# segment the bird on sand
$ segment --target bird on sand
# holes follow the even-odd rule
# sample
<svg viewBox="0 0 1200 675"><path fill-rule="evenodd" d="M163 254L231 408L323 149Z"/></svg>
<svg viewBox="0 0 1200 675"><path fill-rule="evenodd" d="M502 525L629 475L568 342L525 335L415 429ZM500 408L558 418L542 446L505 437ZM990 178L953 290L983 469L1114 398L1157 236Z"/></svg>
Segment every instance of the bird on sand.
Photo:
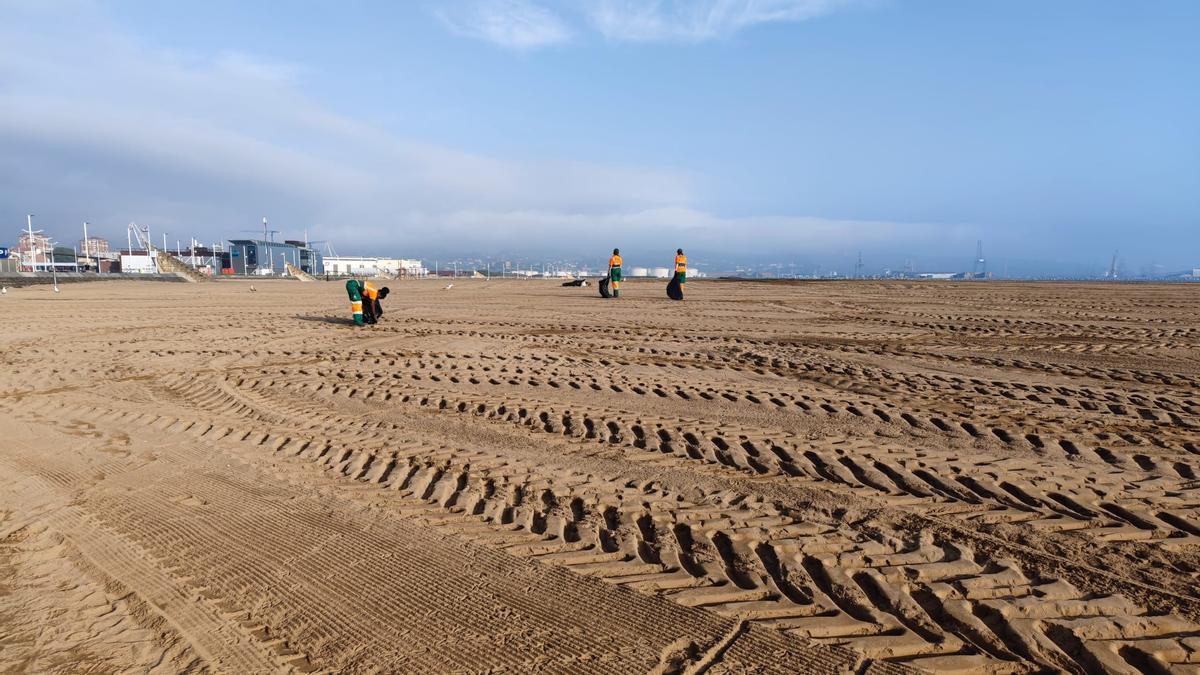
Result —
<svg viewBox="0 0 1200 675"><path fill-rule="evenodd" d="M8 291L7 287L0 287L0 295L6 295Z"/></svg>
<svg viewBox="0 0 1200 675"><path fill-rule="evenodd" d="M252 284L249 289L252 292L256 292L256 289Z"/></svg>
<svg viewBox="0 0 1200 675"><path fill-rule="evenodd" d="M54 293L60 293L60 290L58 286L56 285L54 285L53 290Z"/></svg>
<svg viewBox="0 0 1200 675"><path fill-rule="evenodd" d="M449 290L454 287L452 286L455 284L451 283L444 288L444 290Z"/></svg>

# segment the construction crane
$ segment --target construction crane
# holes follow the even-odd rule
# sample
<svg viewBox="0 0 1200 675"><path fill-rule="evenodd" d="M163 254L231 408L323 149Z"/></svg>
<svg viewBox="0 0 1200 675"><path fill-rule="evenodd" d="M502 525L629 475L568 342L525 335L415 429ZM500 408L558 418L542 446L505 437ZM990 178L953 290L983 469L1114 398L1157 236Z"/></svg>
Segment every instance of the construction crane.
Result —
<svg viewBox="0 0 1200 675"><path fill-rule="evenodd" d="M155 250L150 237L149 226L139 226L134 222L130 222L127 226L127 244L129 252L132 256L133 246L133 242L136 240L138 246L145 251L153 262L156 272L160 272L159 263Z"/></svg>
<svg viewBox="0 0 1200 675"><path fill-rule="evenodd" d="M1117 279L1117 272L1118 252L1114 250L1111 260L1110 265L1105 277L1109 279Z"/></svg>
<svg viewBox="0 0 1200 675"><path fill-rule="evenodd" d="M138 246L144 250L150 250L151 246L149 238L149 227L138 226L134 221L127 225L127 246L131 252L133 243L136 239Z"/></svg>
<svg viewBox="0 0 1200 675"><path fill-rule="evenodd" d="M863 278L863 265L862 254L859 250L855 270L855 278L859 279Z"/></svg>

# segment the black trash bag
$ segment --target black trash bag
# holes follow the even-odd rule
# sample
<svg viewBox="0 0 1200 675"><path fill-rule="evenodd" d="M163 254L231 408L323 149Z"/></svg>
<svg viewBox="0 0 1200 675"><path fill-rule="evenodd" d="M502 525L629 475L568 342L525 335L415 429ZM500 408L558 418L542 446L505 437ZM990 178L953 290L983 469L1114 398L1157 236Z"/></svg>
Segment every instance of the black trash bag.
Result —
<svg viewBox="0 0 1200 675"><path fill-rule="evenodd" d="M683 300L683 292L681 283L679 281L678 276L673 276L666 288L667 296L673 300Z"/></svg>
<svg viewBox="0 0 1200 675"><path fill-rule="evenodd" d="M609 288L609 284L610 282L609 278L605 277L600 280L598 284L599 294L604 298L612 298Z"/></svg>
<svg viewBox="0 0 1200 675"><path fill-rule="evenodd" d="M586 280L581 278L561 283L561 287L575 287L586 286Z"/></svg>

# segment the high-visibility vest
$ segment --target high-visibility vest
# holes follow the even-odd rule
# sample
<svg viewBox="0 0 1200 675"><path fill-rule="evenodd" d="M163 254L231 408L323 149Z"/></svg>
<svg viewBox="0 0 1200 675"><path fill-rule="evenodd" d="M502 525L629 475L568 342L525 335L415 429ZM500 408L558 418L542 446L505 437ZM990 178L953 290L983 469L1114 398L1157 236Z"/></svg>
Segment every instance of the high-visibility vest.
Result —
<svg viewBox="0 0 1200 675"><path fill-rule="evenodd" d="M609 261L609 269L622 267L622 260L620 255L613 255Z"/></svg>
<svg viewBox="0 0 1200 675"><path fill-rule="evenodd" d="M364 283L363 297L373 301L377 299L378 293L377 289L373 285L370 281Z"/></svg>
<svg viewBox="0 0 1200 675"><path fill-rule="evenodd" d="M682 254L678 254L675 259L675 268L676 272L686 272L687 267L686 260L686 256Z"/></svg>

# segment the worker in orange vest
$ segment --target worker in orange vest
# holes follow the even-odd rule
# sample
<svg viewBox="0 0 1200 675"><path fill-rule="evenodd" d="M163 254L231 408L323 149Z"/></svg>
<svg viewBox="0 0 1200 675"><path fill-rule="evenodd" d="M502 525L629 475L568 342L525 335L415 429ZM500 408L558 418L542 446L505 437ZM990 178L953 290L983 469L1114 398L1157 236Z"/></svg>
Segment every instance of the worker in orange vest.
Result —
<svg viewBox="0 0 1200 675"><path fill-rule="evenodd" d="M677 249L677 254L675 258L675 276L681 286L686 283L687 259L682 249Z"/></svg>
<svg viewBox="0 0 1200 675"><path fill-rule="evenodd" d="M387 297L389 290L386 286L377 290L369 280L362 284L363 288L362 293L362 310L364 322L368 324L376 324L379 317L381 317L383 312L379 301Z"/></svg>
<svg viewBox="0 0 1200 675"><path fill-rule="evenodd" d="M619 298L619 291L622 272L622 260L618 248L614 248L608 264L610 285L612 290L612 294L614 298Z"/></svg>

